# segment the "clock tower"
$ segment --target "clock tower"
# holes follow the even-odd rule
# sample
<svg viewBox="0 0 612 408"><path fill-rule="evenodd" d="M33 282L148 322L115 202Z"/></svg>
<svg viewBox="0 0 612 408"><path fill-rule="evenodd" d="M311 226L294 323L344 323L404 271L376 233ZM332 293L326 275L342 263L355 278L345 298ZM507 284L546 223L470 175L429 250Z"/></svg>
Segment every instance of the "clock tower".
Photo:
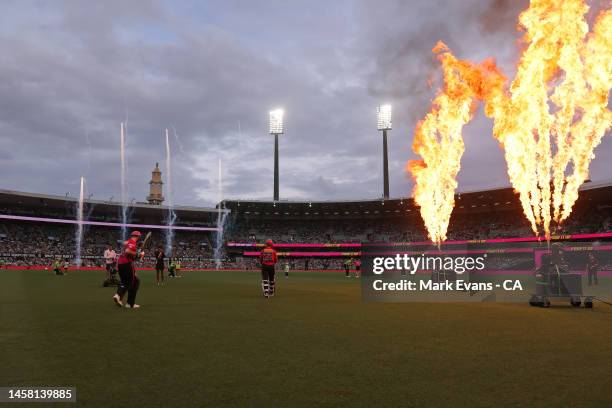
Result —
<svg viewBox="0 0 612 408"><path fill-rule="evenodd" d="M147 197L147 201L151 204L156 205L161 205L164 200L163 193L163 183L161 177L161 171L159 168L159 163L155 163L157 164L152 172L152 177L150 183L150 191Z"/></svg>

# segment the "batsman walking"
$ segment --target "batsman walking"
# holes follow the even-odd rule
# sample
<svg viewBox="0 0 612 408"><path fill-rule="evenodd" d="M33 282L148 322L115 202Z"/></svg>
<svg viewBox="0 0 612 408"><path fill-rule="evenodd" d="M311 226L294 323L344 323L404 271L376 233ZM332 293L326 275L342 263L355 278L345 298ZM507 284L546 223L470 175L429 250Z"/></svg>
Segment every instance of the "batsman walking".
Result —
<svg viewBox="0 0 612 408"><path fill-rule="evenodd" d="M125 306L126 307L135 309L141 307L135 303L136 297L139 287L140 281L136 274L134 263L137 259L142 259L144 256L144 251L138 251L138 242L141 236L140 231L133 231L129 239L124 244L123 250L117 261L118 265L118 271L121 281L118 287L117 292L113 297L113 300L117 306L123 306L122 301L124 295L127 291L128 297Z"/></svg>
<svg viewBox="0 0 612 408"><path fill-rule="evenodd" d="M273 248L273 241L269 239L265 244L265 248L260 253L260 257L262 280L262 288L264 296L267 298L274 296L275 290L275 264L278 262L277 253Z"/></svg>

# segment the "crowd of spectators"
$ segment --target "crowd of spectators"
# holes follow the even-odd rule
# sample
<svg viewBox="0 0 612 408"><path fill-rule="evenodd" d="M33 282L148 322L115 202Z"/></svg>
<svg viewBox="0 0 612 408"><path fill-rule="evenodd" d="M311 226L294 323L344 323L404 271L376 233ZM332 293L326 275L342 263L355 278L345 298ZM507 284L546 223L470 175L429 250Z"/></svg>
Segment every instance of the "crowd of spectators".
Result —
<svg viewBox="0 0 612 408"><path fill-rule="evenodd" d="M242 219L230 221L223 242L223 248L226 242L260 243L270 238L277 243L348 243L371 242L413 242L426 241L427 237L422 222L418 216L400 218L364 219L298 220L252 221ZM57 258L75 264L76 242L75 226L68 224L38 223L14 221L0 221L0 264L24 266L48 266ZM476 240L494 238L529 236L533 234L530 227L522 214L491 212L468 217L453 216L449 225L448 240ZM166 255L178 259L183 268L214 268L217 261L214 256L215 236L208 232L191 232L175 231L172 243L172 251ZM85 227L81 248L81 266L102 266L104 250L109 243L119 253L121 248L121 231L115 228L95 227ZM553 230L554 234L607 232L612 231L612 213L608 210L591 210L574 216L567 222ZM345 258L281 258L281 263L289 262L291 269L341 269ZM258 267L256 258L236 256L222 250L220 254L223 268L242 269L254 269ZM166 246L166 237L163 230L156 230L153 235L153 247ZM145 267L154 265L151 250L143 263Z"/></svg>
<svg viewBox="0 0 612 408"><path fill-rule="evenodd" d="M76 262L76 227L72 225L53 224L47 223L42 224L27 222L1 222L0 227L0 264L22 266L49 265L56 259L68 260L71 264ZM209 233L188 232L176 231L173 237L172 251L166 256L178 258L184 267L205 267L214 265L213 252L212 246L213 242ZM122 232L115 228L93 227L85 227L81 247L81 266L101 266L103 262L103 253L108 244L112 246L118 254L121 250ZM158 247L166 248L166 237L164 232L155 231L152 235L152 249ZM153 266L154 262L151 249L144 261L144 266Z"/></svg>
<svg viewBox="0 0 612 408"><path fill-rule="evenodd" d="M428 240L422 220L417 216L402 218L376 219L326 220L311 221L299 220L290 220L259 221L244 220L232 226L229 239L238 242L261 242L271 238L274 242L321 243L397 242L420 242ZM453 215L450 221L446 240L480 240L494 238L522 237L533 235L530 225L522 214L517 212L488 212L469 217ZM551 232L555 235L603 232L612 231L612 211L598 211L594 209L586 213L578 214L559 226L554 226Z"/></svg>

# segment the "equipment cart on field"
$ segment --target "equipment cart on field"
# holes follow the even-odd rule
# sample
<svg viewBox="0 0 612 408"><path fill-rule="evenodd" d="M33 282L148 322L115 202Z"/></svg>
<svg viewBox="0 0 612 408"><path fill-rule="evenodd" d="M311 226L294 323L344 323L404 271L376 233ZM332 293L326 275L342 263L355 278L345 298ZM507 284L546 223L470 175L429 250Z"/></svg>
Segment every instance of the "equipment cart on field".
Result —
<svg viewBox="0 0 612 408"><path fill-rule="evenodd" d="M571 273L563 263L551 262L545 264L535 272L535 292L531 297L529 302L530 306L549 307L552 300L568 300L573 307L580 307L582 303L585 308L593 308L593 297L584 295L582 288L582 278L580 273Z"/></svg>

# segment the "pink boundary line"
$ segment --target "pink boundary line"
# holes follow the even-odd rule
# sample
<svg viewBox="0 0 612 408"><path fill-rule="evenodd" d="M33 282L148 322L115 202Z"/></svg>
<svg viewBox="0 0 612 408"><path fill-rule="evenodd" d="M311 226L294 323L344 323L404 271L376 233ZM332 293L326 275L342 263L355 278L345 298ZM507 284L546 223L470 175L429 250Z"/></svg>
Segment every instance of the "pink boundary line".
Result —
<svg viewBox="0 0 612 408"><path fill-rule="evenodd" d="M427 254L486 254L490 253L494 254L503 253L530 253L535 250L532 248L509 248L502 251L494 249L455 250L438 250L416 251L386 252L369 252L368 255L373 256L378 256L402 254L414 255ZM353 252L342 252L338 251L320 252L311 252L291 251L289 252L279 252L279 255L297 257L330 257L353 256L361 256L361 251ZM243 251L243 256L259 256L260 252L258 251Z"/></svg>
<svg viewBox="0 0 612 408"><path fill-rule="evenodd" d="M246 269L224 268L219 269L211 268L182 268L180 272L210 272L214 271L237 272L247 272L260 273L259 269ZM535 271L527 270L488 270L479 272L479 275L533 275ZM47 269L48 272L52 273L52 268L48 266L37 265L33 266L21 266L5 265L0 268L0 270L35 270L39 271ZM291 272L332 272L343 273L346 271L339 269L315 270L300 270L291 270ZM105 271L105 268L101 267L83 267L79 268L72 266L68 269L71 271L79 270L96 271ZM612 271L598 271L599 276L612 276ZM155 269L147 266L146 268L137 268L137 271L152 271ZM586 271L580 271L576 270L570 272L585 275ZM419 271L418 274L426 274L432 271Z"/></svg>
<svg viewBox="0 0 612 408"><path fill-rule="evenodd" d="M260 273L260 269L247 269L225 268L215 269L217 268L181 268L180 272L210 272L215 271L248 272ZM45 269L49 272L53 272L52 267L44 265L21 266L15 265L2 265L0 270L35 270L39 271ZM71 266L67 269L70 271L80 270L93 271L105 271L105 267L81 267ZM299 269L290 271L293 272L345 272L344 270L338 269L316 270L306 270ZM155 269L151 267L140 268L136 267L136 271L152 271Z"/></svg>
<svg viewBox="0 0 612 408"><path fill-rule="evenodd" d="M507 275L511 276L520 275L533 275L536 273L532 270L482 270L474 273L474 275L485 276L496 276ZM612 271L599 271L598 274L600 276L612 276ZM586 276L586 271L582 270L571 270L570 273L574 273ZM433 271L427 270L419 270L416 274L427 274Z"/></svg>
<svg viewBox="0 0 612 408"><path fill-rule="evenodd" d="M279 254L284 256L301 257L332 257L336 256L336 257L352 255L350 256L360 256L360 252L337 252L280 252ZM244 251L242 256L260 256L260 251Z"/></svg>
<svg viewBox="0 0 612 408"><path fill-rule="evenodd" d="M468 240L446 241L441 245L477 244L490 243L534 242L537 241L544 241L544 237L528 237L504 238L481 240ZM304 248L313 247L322 248L326 247L355 248L363 247L361 243L340 243L336 244L324 243L280 243L273 246L280 248L302 247ZM601 238L612 238L612 232L604 233L580 234L557 235L551 236L551 240L555 241L560 240L586 239ZM254 247L263 246L263 244L253 243L248 243L228 242L227 247ZM396 243L381 245L393 245L397 246L410 245L433 245L432 241L420 241L416 242Z"/></svg>
<svg viewBox="0 0 612 408"><path fill-rule="evenodd" d="M122 227L150 229L170 229L175 230L198 231L221 231L221 228L209 227L198 227L176 226L171 227L164 225L134 224L128 224L104 222L88 221L83 221L82 224L87 225L101 226L118 227ZM31 221L53 223L74 224L78 224L78 220L62 219L58 219L39 217L17 216L12 215L0 214L0 219L16 220L21 221Z"/></svg>

